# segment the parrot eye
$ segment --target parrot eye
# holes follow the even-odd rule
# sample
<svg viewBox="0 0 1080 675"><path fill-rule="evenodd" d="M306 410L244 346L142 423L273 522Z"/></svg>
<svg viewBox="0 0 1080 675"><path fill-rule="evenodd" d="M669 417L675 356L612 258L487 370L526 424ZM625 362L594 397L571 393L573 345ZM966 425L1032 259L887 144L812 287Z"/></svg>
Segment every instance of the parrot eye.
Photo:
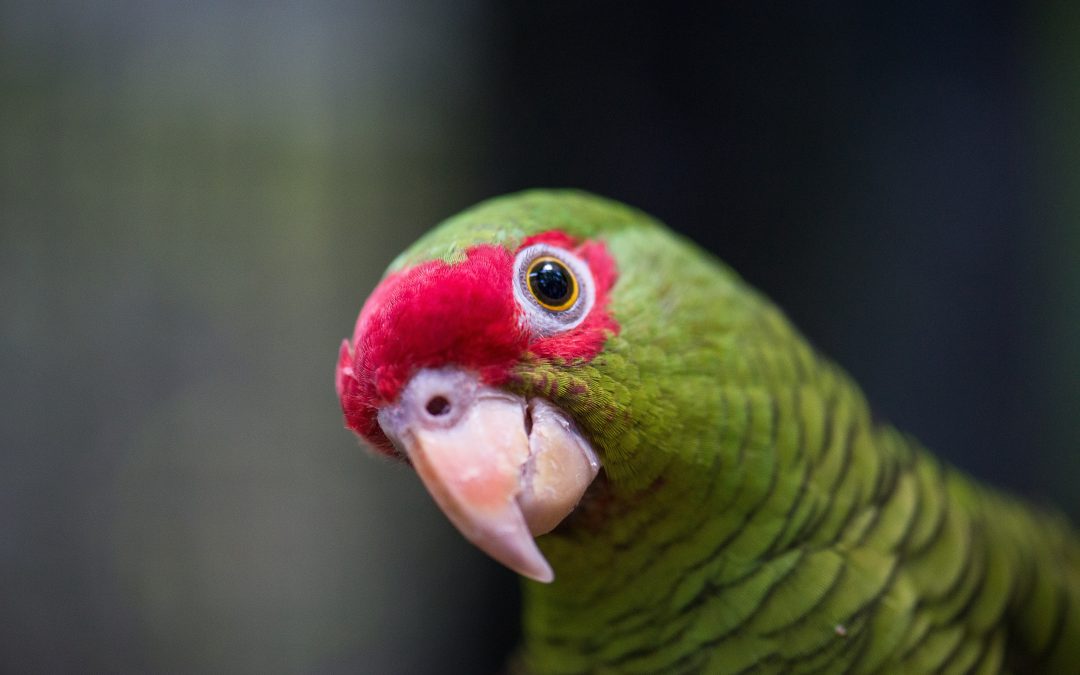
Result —
<svg viewBox="0 0 1080 675"><path fill-rule="evenodd" d="M579 295L577 283L572 272L556 258L549 256L542 256L534 260L529 266L527 273L529 291L539 304L546 309L558 312L565 311L573 306Z"/></svg>
<svg viewBox="0 0 1080 675"><path fill-rule="evenodd" d="M549 244L534 244L517 252L514 267L514 295L519 304L525 311L525 317L533 331L540 335L550 335L573 328L583 321L593 302L592 276L586 263L567 251Z"/></svg>

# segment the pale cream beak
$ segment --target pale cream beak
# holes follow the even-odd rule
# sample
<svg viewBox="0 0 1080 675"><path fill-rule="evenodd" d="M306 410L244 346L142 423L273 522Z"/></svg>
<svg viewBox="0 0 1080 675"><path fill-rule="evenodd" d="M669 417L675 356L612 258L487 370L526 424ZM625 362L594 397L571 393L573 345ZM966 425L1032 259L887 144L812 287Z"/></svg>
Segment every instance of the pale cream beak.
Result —
<svg viewBox="0 0 1080 675"><path fill-rule="evenodd" d="M566 414L543 399L528 400L478 383L473 375L455 368L421 370L409 381L398 402L379 411L379 424L398 449L409 457L423 483L441 509L465 537L496 560L524 576L543 582L551 582L555 575L533 539L551 530L573 510L601 468L595 453Z"/></svg>

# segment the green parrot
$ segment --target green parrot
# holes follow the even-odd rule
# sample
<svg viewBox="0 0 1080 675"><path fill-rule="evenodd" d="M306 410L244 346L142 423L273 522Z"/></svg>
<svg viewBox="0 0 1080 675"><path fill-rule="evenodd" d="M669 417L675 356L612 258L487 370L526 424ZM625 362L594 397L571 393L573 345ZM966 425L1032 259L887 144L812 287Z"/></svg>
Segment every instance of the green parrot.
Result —
<svg viewBox="0 0 1080 675"><path fill-rule="evenodd" d="M927 453L914 439L874 419L859 388L839 367L817 353L774 305L719 261L637 209L581 192L536 190L489 200L442 223L395 260L360 312L353 337L341 345L335 381L347 425L377 451L410 464L441 509L468 540L524 577L523 643L515 661L523 672L539 673L1023 673L1080 673L1080 540L1065 520L985 487Z"/></svg>

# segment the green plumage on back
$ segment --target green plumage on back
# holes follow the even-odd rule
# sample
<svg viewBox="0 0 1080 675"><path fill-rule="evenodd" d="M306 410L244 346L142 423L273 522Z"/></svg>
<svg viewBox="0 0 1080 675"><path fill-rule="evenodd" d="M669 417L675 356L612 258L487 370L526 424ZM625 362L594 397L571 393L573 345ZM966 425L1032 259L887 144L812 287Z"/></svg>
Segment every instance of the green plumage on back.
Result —
<svg viewBox="0 0 1080 675"><path fill-rule="evenodd" d="M1037 511L978 484L926 453L915 440L873 420L860 389L836 366L816 353L776 307L722 264L637 210L579 192L535 191L489 201L444 223L395 262L396 268L437 257L453 262L469 246L488 242L514 247L527 235L553 229L604 242L619 267L610 307L621 328L592 362L525 361L515 368L511 388L525 396L543 396L570 413L600 453L604 471L573 515L538 543L558 575L551 586L526 581L522 665L538 673L604 672L911 673L1080 672L1080 545L1074 532L1057 516Z"/></svg>

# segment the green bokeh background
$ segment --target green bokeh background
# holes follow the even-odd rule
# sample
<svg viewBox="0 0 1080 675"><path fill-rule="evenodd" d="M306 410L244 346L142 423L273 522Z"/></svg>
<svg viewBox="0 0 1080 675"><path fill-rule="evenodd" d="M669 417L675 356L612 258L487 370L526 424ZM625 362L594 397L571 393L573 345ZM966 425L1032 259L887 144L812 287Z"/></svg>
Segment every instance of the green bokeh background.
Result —
<svg viewBox="0 0 1080 675"><path fill-rule="evenodd" d="M753 267L782 244L716 235L708 207L686 212L676 204L708 204L709 164L694 164L696 138L679 140L681 153L658 153L666 133L686 122L679 109L628 108L659 127L659 141L613 120L585 141L544 135L587 123L572 115L552 126L528 110L590 111L588 89L552 93L506 64L553 58L514 45L523 34L559 53L562 27L588 19L590 49L638 50L611 37L633 22L636 36L695 23L693 15L667 21L642 11L604 25L602 11L534 10L517 3L309 3L3 3L0 7L0 404L0 670L7 672L493 672L514 640L514 578L460 540L406 469L369 457L343 429L331 379L337 347L388 261L431 224L481 198L541 182L593 188L646 207L729 258L784 305L823 349L849 365L884 411L966 468L1078 516L1080 366L1080 23L1075 5L994 3L1018 21L1006 58L1021 131L1016 169L1026 230L986 256L1008 255L1016 271L1010 366L995 413L1016 414L1003 447L967 447L935 432L952 424L949 411L904 408L911 395L893 376L923 355L944 367L939 377L995 368L993 361L966 360L964 344L904 346L875 334L919 322L929 291L874 277L881 259L919 259L917 235L878 238L856 211L818 211L803 223L783 224L795 242L815 242L817 257ZM825 194L854 200L856 177L814 163L821 153L796 135L786 176L811 177L777 189L769 172L750 180L763 202ZM617 68L588 70L600 93L656 86L658 100L694 99L694 87L672 79L684 64L631 60ZM770 90L750 56L727 100ZM841 46L874 41L853 24L815 38ZM732 15L734 34L768 29L772 16L765 12L743 25ZM640 153L628 164L607 150L614 142ZM768 49L800 58L782 33ZM778 105L777 128L805 116ZM845 68L858 61L841 50L827 57ZM899 316L879 305L911 297ZM563 144L589 159L564 163ZM902 39L917 53L922 38L916 31ZM664 171L637 170L662 156ZM837 122L832 137L844 144L848 130ZM951 24L931 25L950 44ZM890 167L885 152L867 161Z"/></svg>

